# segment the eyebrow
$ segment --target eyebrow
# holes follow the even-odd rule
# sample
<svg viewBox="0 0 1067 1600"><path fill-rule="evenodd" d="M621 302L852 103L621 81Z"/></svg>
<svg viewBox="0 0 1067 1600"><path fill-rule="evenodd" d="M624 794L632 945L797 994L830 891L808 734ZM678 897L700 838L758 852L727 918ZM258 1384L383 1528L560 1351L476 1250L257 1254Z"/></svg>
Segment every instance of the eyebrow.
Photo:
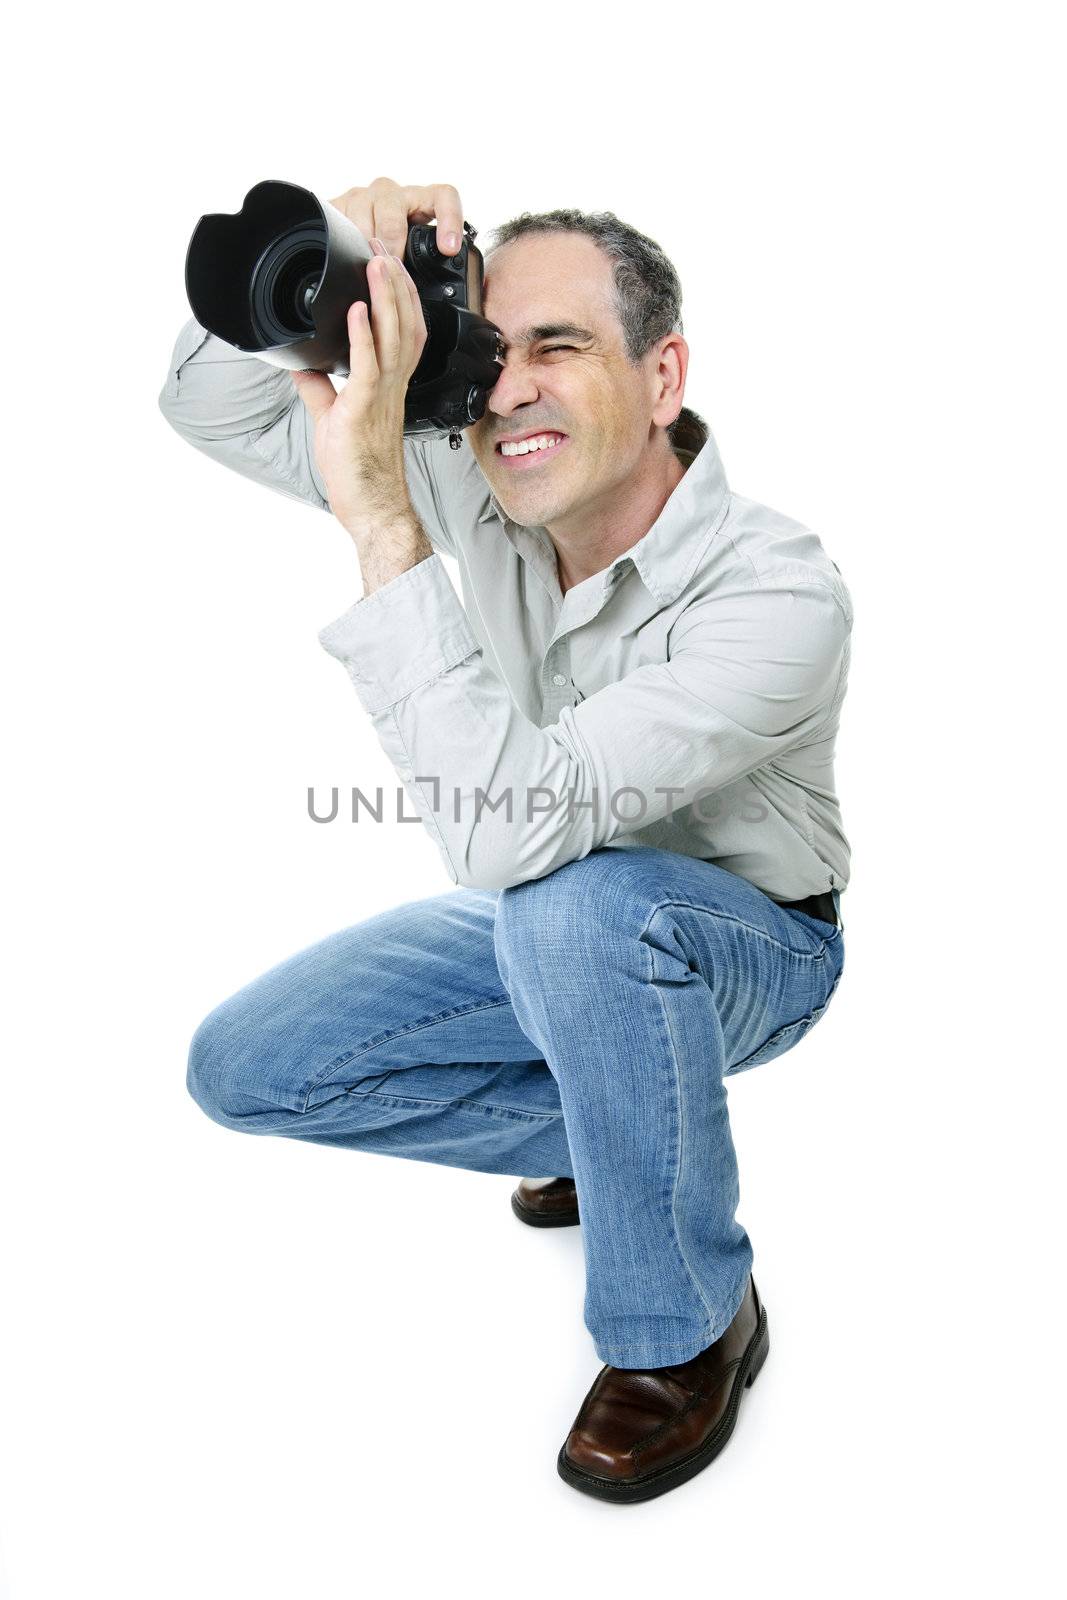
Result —
<svg viewBox="0 0 1067 1600"><path fill-rule="evenodd" d="M518 345L524 346L554 338L567 338L587 342L595 342L595 335L592 331L571 323L554 323L533 326L520 333L514 342ZM502 341L505 349L509 347L506 341Z"/></svg>

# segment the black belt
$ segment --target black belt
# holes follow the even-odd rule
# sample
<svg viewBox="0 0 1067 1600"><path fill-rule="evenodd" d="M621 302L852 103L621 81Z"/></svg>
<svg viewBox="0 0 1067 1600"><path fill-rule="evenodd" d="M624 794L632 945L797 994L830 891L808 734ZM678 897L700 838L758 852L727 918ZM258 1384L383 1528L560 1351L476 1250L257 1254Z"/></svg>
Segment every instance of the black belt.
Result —
<svg viewBox="0 0 1067 1600"><path fill-rule="evenodd" d="M792 902L777 902L784 909L795 910L837 926L838 918L832 892L826 891L819 894L809 896L804 899Z"/></svg>

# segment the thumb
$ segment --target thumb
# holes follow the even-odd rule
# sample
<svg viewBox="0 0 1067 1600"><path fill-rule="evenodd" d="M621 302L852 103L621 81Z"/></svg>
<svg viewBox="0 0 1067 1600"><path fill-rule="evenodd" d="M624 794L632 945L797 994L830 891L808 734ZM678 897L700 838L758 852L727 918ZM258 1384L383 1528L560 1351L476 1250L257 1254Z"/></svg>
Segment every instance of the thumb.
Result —
<svg viewBox="0 0 1067 1600"><path fill-rule="evenodd" d="M312 418L316 423L330 410L336 398L336 392L327 374L316 370L298 370L289 372L295 387Z"/></svg>

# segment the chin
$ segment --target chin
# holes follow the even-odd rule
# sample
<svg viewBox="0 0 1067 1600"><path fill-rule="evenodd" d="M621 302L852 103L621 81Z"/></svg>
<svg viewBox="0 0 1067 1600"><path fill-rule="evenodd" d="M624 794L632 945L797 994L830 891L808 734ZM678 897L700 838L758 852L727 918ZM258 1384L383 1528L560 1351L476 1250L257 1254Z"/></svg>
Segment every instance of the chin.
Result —
<svg viewBox="0 0 1067 1600"><path fill-rule="evenodd" d="M561 508L557 500L551 500L544 495L516 492L516 486L508 484L500 488L493 488L497 499L512 520L526 526L545 526L560 514Z"/></svg>

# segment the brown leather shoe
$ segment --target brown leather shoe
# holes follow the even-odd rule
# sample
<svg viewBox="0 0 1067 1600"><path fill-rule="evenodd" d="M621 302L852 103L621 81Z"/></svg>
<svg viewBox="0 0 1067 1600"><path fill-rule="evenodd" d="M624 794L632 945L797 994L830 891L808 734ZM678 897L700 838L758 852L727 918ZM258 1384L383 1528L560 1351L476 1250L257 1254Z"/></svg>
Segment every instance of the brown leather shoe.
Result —
<svg viewBox="0 0 1067 1600"><path fill-rule="evenodd" d="M552 1227L576 1224L580 1221L577 1203L576 1187L573 1178L523 1178L510 1198L514 1213L524 1222L535 1227Z"/></svg>
<svg viewBox="0 0 1067 1600"><path fill-rule="evenodd" d="M680 1485L704 1468L727 1444L735 1425L743 1389L753 1385L769 1350L767 1317L751 1276L742 1303L731 1325L720 1338L695 1357L683 1363L656 1369L623 1369L604 1366L589 1391L557 1460L559 1475L573 1487L606 1500L622 1503L646 1500Z"/></svg>

